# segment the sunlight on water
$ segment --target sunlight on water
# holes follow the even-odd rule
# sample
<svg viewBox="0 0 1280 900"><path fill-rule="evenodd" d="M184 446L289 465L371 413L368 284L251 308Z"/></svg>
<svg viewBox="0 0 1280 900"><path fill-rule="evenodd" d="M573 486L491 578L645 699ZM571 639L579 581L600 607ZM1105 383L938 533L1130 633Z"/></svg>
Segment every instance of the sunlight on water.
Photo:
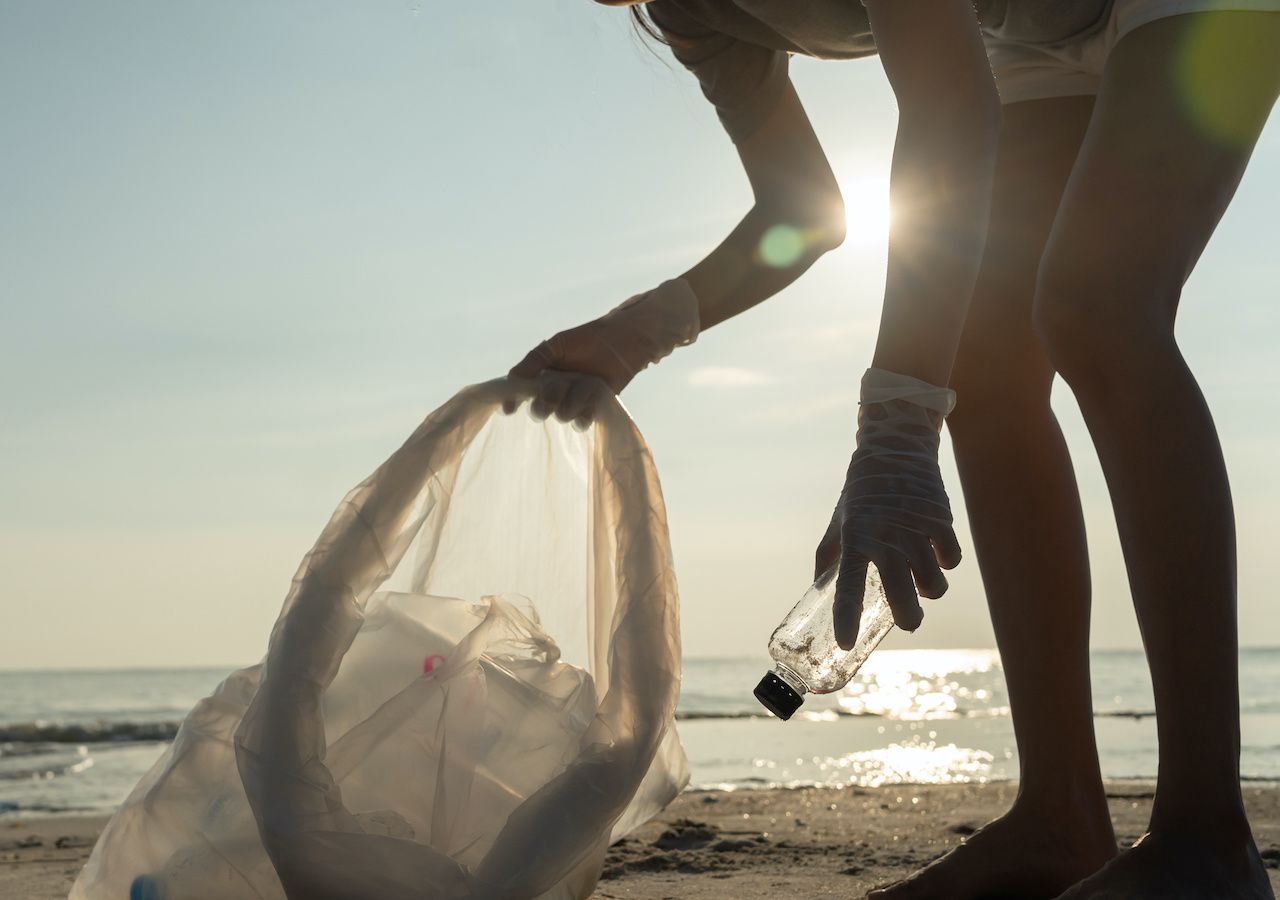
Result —
<svg viewBox="0 0 1280 900"><path fill-rule="evenodd" d="M868 659L861 672L868 673L910 672L923 676L937 676L951 674L987 673L1000 666L999 653L993 649L946 649L888 650L880 649Z"/></svg>
<svg viewBox="0 0 1280 900"><path fill-rule="evenodd" d="M907 743L895 743L883 748L852 753L831 761L827 768L846 775L838 780L865 787L875 787L888 784L941 784L988 781L994 759L990 752L960 747L953 743L940 745L931 740L925 741L917 736Z"/></svg>
<svg viewBox="0 0 1280 900"><path fill-rule="evenodd" d="M940 784L985 782L991 779L996 758L992 753L951 743L938 743L931 732L928 738L913 734L908 740L836 756L797 757L793 759L754 758L751 765L764 781L797 784L845 784L866 787L900 784Z"/></svg>
<svg viewBox="0 0 1280 900"><path fill-rule="evenodd" d="M872 655L858 675L837 697L840 710L852 715L876 715L907 721L958 716L982 708L991 710L993 695L989 679L965 676L985 676L999 668L999 656L994 650L920 650L916 651L884 651Z"/></svg>

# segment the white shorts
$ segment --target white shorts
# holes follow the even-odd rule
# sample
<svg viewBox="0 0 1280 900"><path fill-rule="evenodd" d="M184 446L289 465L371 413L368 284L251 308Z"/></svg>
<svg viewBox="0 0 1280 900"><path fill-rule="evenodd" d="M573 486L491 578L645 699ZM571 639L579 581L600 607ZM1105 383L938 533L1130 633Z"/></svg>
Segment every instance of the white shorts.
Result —
<svg viewBox="0 0 1280 900"><path fill-rule="evenodd" d="M1230 11L1280 12L1280 0L1115 0L1107 22L1101 28L1075 41L1058 45L1034 44L987 36L986 44L1002 103L1009 104L1023 101L1096 94L1101 84L1103 71L1109 54L1122 37L1140 27L1159 19L1188 13Z"/></svg>

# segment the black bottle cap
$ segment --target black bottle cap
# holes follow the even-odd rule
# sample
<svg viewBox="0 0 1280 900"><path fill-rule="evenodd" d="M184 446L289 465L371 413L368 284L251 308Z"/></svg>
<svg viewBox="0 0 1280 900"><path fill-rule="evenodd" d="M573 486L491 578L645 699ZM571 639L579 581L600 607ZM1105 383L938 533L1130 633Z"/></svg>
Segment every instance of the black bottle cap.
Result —
<svg viewBox="0 0 1280 900"><path fill-rule="evenodd" d="M767 672L754 691L754 695L764 707L782 720L789 720L803 703L803 697L781 678L773 672Z"/></svg>

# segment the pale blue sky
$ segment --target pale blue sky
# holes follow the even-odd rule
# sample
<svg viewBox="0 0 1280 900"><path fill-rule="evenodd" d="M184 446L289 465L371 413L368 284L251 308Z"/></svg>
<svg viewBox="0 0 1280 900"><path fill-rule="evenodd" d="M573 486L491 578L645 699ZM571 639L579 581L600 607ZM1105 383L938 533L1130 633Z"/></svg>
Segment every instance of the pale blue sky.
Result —
<svg viewBox="0 0 1280 900"><path fill-rule="evenodd" d="M0 667L237 664L258 658L296 565L339 499L400 443L422 416L463 386L502 373L534 343L684 269L714 245L750 204L733 149L688 75L642 48L623 13L582 0L337 3L62 2L0 4L0 489ZM884 260L873 222L881 215L895 110L877 63L794 63L794 78L847 192L854 238L783 295L640 376L625 400L652 446L663 478L681 587L686 651L694 655L761 655L770 630L802 592L851 447L857 378L870 359ZM1180 334L1216 411L1236 491L1241 543L1242 635L1248 644L1280 644L1275 514L1280 496L1275 354L1279 320L1274 202L1280 191L1280 125L1271 123L1238 198L1188 287ZM1056 396L1082 479L1096 567L1095 646L1138 644L1104 485L1068 391ZM992 641L972 555L915 636L895 636L895 646L986 646ZM943 471L964 519L948 449Z"/></svg>

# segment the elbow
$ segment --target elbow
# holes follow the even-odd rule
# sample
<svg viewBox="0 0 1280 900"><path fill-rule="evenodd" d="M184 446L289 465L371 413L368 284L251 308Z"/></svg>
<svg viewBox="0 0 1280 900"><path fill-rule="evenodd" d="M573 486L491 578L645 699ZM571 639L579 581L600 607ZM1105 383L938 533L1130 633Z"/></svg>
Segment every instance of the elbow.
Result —
<svg viewBox="0 0 1280 900"><path fill-rule="evenodd" d="M815 231L815 242L820 255L834 250L840 247L846 238L847 222L844 201L839 189L833 189L832 195L828 198L821 215L812 225Z"/></svg>
<svg viewBox="0 0 1280 900"><path fill-rule="evenodd" d="M815 210L796 224L805 239L806 247L815 258L837 249L842 245L846 237L846 222L845 209L842 197L837 193L833 198L829 198L820 210Z"/></svg>
<svg viewBox="0 0 1280 900"><path fill-rule="evenodd" d="M757 199L757 207L762 213L768 229L786 229L798 234L803 244L804 256L812 260L840 247L846 238L846 217L843 197L834 182L820 191L804 191L791 193L785 197Z"/></svg>

